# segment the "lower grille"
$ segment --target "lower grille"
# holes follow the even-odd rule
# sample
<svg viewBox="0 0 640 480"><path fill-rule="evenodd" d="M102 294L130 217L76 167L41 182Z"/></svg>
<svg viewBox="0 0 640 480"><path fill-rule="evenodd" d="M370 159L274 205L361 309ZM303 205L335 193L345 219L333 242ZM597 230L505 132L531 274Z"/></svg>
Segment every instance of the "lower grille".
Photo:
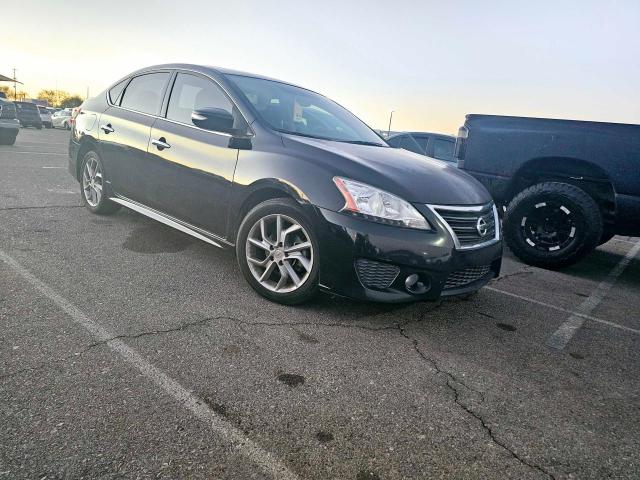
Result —
<svg viewBox="0 0 640 480"><path fill-rule="evenodd" d="M471 267L466 269L451 273L446 280L444 288L445 290L450 289L459 288L476 281L482 278L488 274L490 270L490 266L486 265L486 266Z"/></svg>
<svg viewBox="0 0 640 480"><path fill-rule="evenodd" d="M369 260L365 259L356 259L356 270L361 283L366 287L377 289L386 289L391 285L401 270L396 266Z"/></svg>

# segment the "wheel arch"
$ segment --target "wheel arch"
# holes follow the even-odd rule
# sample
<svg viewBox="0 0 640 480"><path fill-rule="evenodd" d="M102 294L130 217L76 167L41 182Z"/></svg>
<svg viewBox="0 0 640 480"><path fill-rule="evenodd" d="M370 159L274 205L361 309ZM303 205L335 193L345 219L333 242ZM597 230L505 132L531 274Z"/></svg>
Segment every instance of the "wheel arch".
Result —
<svg viewBox="0 0 640 480"><path fill-rule="evenodd" d="M237 208L233 207L229 209L229 227L228 238L235 240L239 228L242 221L249 211L258 204L271 199L280 198L290 198L302 205L309 205L309 200L304 191L294 184L286 180L274 178L261 179L244 188L243 196L235 204Z"/></svg>
<svg viewBox="0 0 640 480"><path fill-rule="evenodd" d="M94 137L88 135L84 135L80 140L80 145L78 149L77 155L75 159L75 164L76 178L79 182L81 175L81 167L82 169L81 161L84 156L88 151L93 150L99 153L98 142Z"/></svg>
<svg viewBox="0 0 640 480"><path fill-rule="evenodd" d="M592 162L580 158L560 156L535 157L523 164L515 173L507 191L506 200L508 204L519 192L535 184L547 181L559 181L571 184L580 188L590 195L599 205L605 223L615 223L615 191L613 183L604 169Z"/></svg>

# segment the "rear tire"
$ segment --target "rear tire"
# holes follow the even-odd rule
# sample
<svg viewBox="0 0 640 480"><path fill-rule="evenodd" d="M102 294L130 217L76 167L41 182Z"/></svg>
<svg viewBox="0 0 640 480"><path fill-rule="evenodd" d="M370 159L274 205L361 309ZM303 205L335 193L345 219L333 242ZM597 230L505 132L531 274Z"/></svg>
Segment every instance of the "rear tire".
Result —
<svg viewBox="0 0 640 480"><path fill-rule="evenodd" d="M595 249L603 235L603 222L599 207L593 198L580 188L570 184L555 182L545 182L530 187L522 191L511 201L505 214L503 225L505 240L514 254L525 263L544 268L559 268L576 263Z"/></svg>
<svg viewBox="0 0 640 480"><path fill-rule="evenodd" d="M238 232L236 246L238 264L246 280L257 293L274 302L291 305L298 304L308 301L317 293L319 278L319 247L312 223L305 212L294 200L286 198L276 198L261 203L252 209L244 218Z"/></svg>
<svg viewBox="0 0 640 480"><path fill-rule="evenodd" d="M119 210L121 206L109 199L110 194L109 189L101 159L97 152L91 150L86 152L82 160L80 184L81 197L86 208L94 214L103 215L107 215L112 214Z"/></svg>

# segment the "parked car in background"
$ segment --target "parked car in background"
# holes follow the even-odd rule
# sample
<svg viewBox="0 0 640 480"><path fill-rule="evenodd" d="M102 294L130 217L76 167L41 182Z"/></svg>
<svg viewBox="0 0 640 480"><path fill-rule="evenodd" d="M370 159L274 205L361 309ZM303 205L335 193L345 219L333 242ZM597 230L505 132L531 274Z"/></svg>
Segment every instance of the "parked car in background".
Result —
<svg viewBox="0 0 640 480"><path fill-rule="evenodd" d="M449 162L455 163L454 152L456 136L425 132L404 132L390 136L387 141L391 147L401 148L423 155Z"/></svg>
<svg viewBox="0 0 640 480"><path fill-rule="evenodd" d="M13 145L19 132L20 124L17 118L15 103L0 98L0 145Z"/></svg>
<svg viewBox="0 0 640 480"><path fill-rule="evenodd" d="M65 110L60 110L54 113L51 118L52 126L54 128L63 128L69 130L71 129L71 124L72 112L69 110L63 109Z"/></svg>
<svg viewBox="0 0 640 480"><path fill-rule="evenodd" d="M216 246L235 248L240 269L251 287L270 300L288 304L304 302L320 289L355 298L391 302L425 300L476 291L500 273L502 245L497 211L488 192L479 182L456 168L387 145L374 131L338 104L314 92L290 84L250 74L196 65L174 64L146 68L124 78L96 97L85 101L71 133L69 172L79 181L82 200L91 213L108 214L124 206Z"/></svg>
<svg viewBox="0 0 640 480"><path fill-rule="evenodd" d="M532 265L553 268L574 263L617 234L640 236L640 125L486 115L467 115L464 126L460 128L455 154L460 168L474 176L486 186L497 203L506 207L503 224L505 239L513 252L522 260Z"/></svg>
<svg viewBox="0 0 640 480"><path fill-rule="evenodd" d="M38 107L38 106L30 102L14 101L15 107L16 107L17 117L20 122L21 126L26 127L34 127L38 129L42 129L43 125Z"/></svg>
<svg viewBox="0 0 640 480"><path fill-rule="evenodd" d="M52 109L42 106L37 106L42 123L45 128L52 128L51 115L52 117Z"/></svg>

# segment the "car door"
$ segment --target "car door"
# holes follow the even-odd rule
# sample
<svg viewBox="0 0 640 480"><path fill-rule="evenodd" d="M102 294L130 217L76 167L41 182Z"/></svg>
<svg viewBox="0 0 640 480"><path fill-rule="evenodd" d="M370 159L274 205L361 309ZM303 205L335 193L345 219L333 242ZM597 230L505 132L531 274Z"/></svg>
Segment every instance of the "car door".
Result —
<svg viewBox="0 0 640 480"><path fill-rule="evenodd" d="M108 92L111 106L101 115L99 122L99 138L105 171L114 192L122 196L144 203L148 203L150 186L145 170L147 152L152 125L161 109L164 94L171 75L170 71L161 71L134 76L125 86L117 85ZM117 86L120 91L114 93Z"/></svg>
<svg viewBox="0 0 640 480"><path fill-rule="evenodd" d="M192 73L178 72L174 80L164 117L157 120L151 130L151 142L149 146L149 173L152 185L151 199L158 209L178 219L222 237L225 235L228 201L239 149L230 147L231 134L207 130L194 126L191 113L202 108L221 109L236 116L240 115L229 98L216 82L207 77Z"/></svg>

